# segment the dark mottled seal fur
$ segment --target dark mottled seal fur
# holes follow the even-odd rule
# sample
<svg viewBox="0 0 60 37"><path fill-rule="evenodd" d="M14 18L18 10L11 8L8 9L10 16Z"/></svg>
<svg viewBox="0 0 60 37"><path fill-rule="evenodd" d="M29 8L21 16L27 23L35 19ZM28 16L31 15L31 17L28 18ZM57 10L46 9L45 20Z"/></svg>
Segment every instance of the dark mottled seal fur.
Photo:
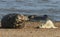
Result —
<svg viewBox="0 0 60 37"><path fill-rule="evenodd" d="M31 21L36 21L47 20L48 19L48 15L39 16L35 15L31 15L28 17L30 20Z"/></svg>
<svg viewBox="0 0 60 37"><path fill-rule="evenodd" d="M24 21L28 20L28 18L26 16L14 13L12 14L8 14L4 16L3 17L1 21L1 24L2 28L22 28L26 25L24 25Z"/></svg>

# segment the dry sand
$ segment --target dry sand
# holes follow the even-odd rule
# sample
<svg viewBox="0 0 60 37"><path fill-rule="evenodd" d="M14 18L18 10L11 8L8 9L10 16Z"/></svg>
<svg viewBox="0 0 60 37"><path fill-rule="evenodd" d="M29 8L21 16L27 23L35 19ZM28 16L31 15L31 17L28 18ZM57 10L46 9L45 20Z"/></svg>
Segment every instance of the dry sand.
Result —
<svg viewBox="0 0 60 37"><path fill-rule="evenodd" d="M0 37L60 37L60 27L60 22L54 22L55 26L59 27L59 28L53 29L42 29L38 28L40 29L34 28L39 25L39 21L38 23L34 22L28 23L29 22L25 23L26 24L24 28L22 29L0 29Z"/></svg>

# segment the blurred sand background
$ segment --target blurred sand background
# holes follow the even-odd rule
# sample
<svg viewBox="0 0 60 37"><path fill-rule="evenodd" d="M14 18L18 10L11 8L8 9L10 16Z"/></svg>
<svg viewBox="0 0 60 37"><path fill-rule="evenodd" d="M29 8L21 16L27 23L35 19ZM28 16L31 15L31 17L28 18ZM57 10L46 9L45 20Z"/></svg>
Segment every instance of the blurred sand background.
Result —
<svg viewBox="0 0 60 37"><path fill-rule="evenodd" d="M26 14L29 15L42 15L46 14L49 15L50 18L51 16L52 20L59 21L60 21L60 0L0 0L0 21L2 17L7 14L12 13ZM0 29L0 37L60 37L60 28L60 22L54 22L54 23L58 28L59 26L59 28L55 29L36 29L35 27L39 25L40 24L36 22L34 23L27 23L29 24L26 23L24 28L22 29Z"/></svg>
<svg viewBox="0 0 60 37"><path fill-rule="evenodd" d="M59 27L59 28L54 29L50 28L52 29L42 29L38 28L40 29L34 27L38 26L38 25L42 23L36 22L32 22L30 23L25 23L25 27L22 29L0 29L0 37L60 37L60 27L60 22L55 22L55 24L54 22L55 26Z"/></svg>

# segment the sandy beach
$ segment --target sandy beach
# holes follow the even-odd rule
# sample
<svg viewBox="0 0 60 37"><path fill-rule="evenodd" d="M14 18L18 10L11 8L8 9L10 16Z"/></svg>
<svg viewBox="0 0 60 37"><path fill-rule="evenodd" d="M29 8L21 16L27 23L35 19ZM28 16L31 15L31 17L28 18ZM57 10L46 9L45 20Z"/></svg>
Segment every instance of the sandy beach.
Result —
<svg viewBox="0 0 60 37"><path fill-rule="evenodd" d="M12 13L24 14L27 15L38 15L38 16L46 14L50 17L51 17L51 19L56 21L60 21L60 0L0 0L0 20L3 19L1 18L7 14ZM28 21L26 24L25 22L25 27L22 29L6 29L0 28L0 37L60 37L60 22L54 22L55 26L59 28L54 29L50 28L52 29L47 29L35 28L41 24L40 22L31 22L29 23ZM1 25L1 24L0 23L0 25Z"/></svg>
<svg viewBox="0 0 60 37"><path fill-rule="evenodd" d="M0 29L0 37L60 37L60 22L54 22L55 26L59 27L55 29L50 28L52 29L42 29L38 28L40 29L34 28L39 25L40 22L30 22L32 23L26 22L28 23L24 23L26 24L24 28L22 29Z"/></svg>

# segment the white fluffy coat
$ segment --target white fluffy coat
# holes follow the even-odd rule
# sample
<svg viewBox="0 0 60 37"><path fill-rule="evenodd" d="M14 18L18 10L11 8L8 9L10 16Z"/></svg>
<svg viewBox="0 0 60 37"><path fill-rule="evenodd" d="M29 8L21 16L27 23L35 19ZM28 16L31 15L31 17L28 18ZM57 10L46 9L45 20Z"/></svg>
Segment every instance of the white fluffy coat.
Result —
<svg viewBox="0 0 60 37"><path fill-rule="evenodd" d="M55 27L52 21L51 20L47 20L46 23L41 25L40 28L57 28L59 27Z"/></svg>

